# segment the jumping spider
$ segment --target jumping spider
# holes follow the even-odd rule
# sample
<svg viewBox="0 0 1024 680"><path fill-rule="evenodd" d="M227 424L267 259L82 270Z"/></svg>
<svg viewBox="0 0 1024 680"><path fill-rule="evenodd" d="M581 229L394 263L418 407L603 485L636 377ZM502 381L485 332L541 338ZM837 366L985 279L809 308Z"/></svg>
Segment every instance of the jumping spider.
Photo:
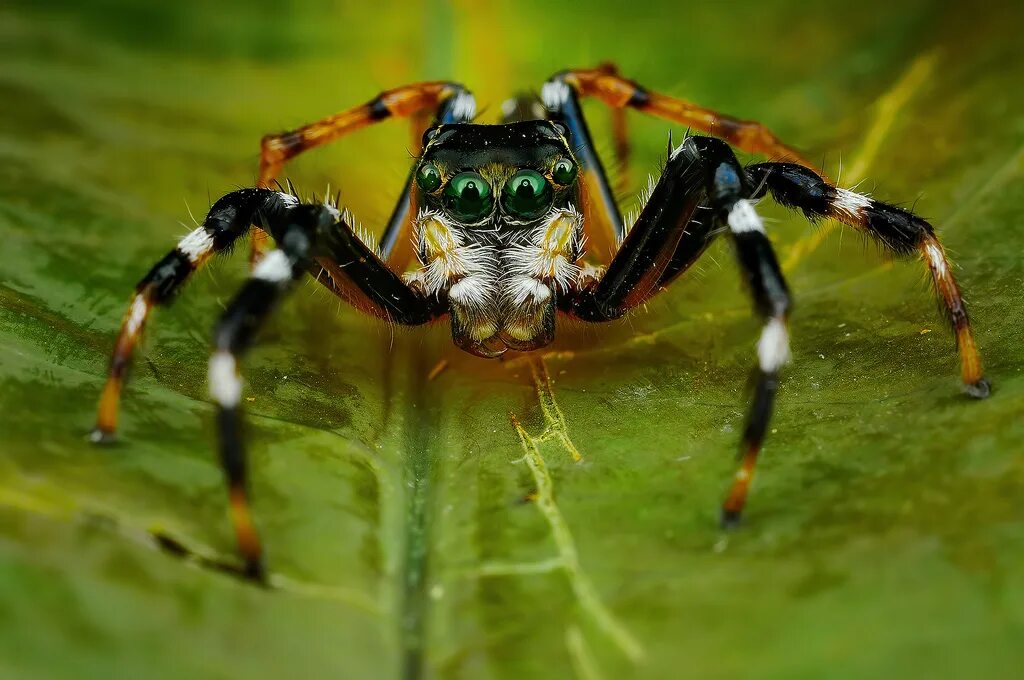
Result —
<svg viewBox="0 0 1024 680"><path fill-rule="evenodd" d="M757 345L756 386L741 444L742 462L722 509L723 524L734 525L740 517L777 390L779 369L789 360L787 321L791 297L754 202L768 194L781 204L801 210L809 220L831 218L856 228L898 255L919 254L930 269L935 289L955 332L964 386L970 396L983 399L990 391L952 267L931 225L911 212L833 185L760 123L739 120L646 89L605 67L559 72L543 85L540 101L523 98L507 103L501 125L474 125L475 100L463 86L450 82L424 82L386 91L365 104L298 129L263 139L258 187L233 191L216 201L201 226L188 235L139 282L116 343L93 437L98 442L113 438L125 369L152 307L168 303L195 269L253 231L253 267L251 277L227 308L216 327L208 383L217 407L221 459L229 489L231 516L247 576L263 581L262 551L248 506L244 448L239 433L242 385L237 362L276 303L306 273L358 309L392 323L416 326L449 315L453 340L463 350L484 358L543 347L553 341L558 313L593 323L618 319L666 287L689 269L718 234L727 234L764 327ZM422 133L422 150L376 249L354 230L351 218L331 203L304 203L275 182L288 159L370 124L395 117L409 117ZM618 155L629 153L624 131L624 109L635 109L715 136L690 136L669 150L666 166L630 225L621 217L580 107L583 97L595 97L613 109ZM409 272L396 244L411 231L419 267ZM777 160L741 167L729 145ZM602 268L583 260L588 239L592 258L605 256ZM262 254L269 234L278 248Z"/></svg>

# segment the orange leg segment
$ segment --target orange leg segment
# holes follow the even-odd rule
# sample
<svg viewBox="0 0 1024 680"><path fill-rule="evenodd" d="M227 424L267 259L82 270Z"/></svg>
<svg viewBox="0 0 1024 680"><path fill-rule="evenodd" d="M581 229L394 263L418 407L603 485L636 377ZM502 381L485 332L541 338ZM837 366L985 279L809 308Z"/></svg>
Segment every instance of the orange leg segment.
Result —
<svg viewBox="0 0 1024 680"><path fill-rule="evenodd" d="M784 143L764 125L758 122L738 119L686 101L648 90L636 83L619 75L612 65L603 65L593 69L570 70L559 76L564 82L573 87L580 96L593 96L615 109L632 108L641 112L672 121L722 139L731 145L746 152L766 155L775 160L783 160L815 169L815 165L806 159L799 151Z"/></svg>
<svg viewBox="0 0 1024 680"><path fill-rule="evenodd" d="M412 118L414 129L423 125L422 120L426 114L437 109L442 102L465 90L457 84L443 81L435 81L407 85L383 92L368 102L288 132L268 135L262 139L258 183L258 188L271 188L277 180L284 166L288 161L306 150L327 144L343 136L378 122L391 118ZM267 234L261 230L255 228L251 241L250 263L255 264L266 249Z"/></svg>

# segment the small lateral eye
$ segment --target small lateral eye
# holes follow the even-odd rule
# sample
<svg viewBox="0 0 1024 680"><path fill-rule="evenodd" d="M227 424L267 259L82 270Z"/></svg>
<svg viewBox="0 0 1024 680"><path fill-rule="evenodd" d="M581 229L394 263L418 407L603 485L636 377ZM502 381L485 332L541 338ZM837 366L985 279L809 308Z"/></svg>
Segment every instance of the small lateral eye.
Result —
<svg viewBox="0 0 1024 680"><path fill-rule="evenodd" d="M441 126L435 126L427 129L424 132L421 139L421 145L424 147L436 137L441 131Z"/></svg>
<svg viewBox="0 0 1024 680"><path fill-rule="evenodd" d="M447 185L444 191L445 205L453 215L459 219L478 221L490 212L493 204L490 185L482 176L474 172L464 172L454 177Z"/></svg>
<svg viewBox="0 0 1024 680"><path fill-rule="evenodd" d="M503 200L506 209L516 216L526 218L535 217L547 208L551 200L551 188L544 176L534 170L520 170L505 184Z"/></svg>
<svg viewBox="0 0 1024 680"><path fill-rule="evenodd" d="M417 182L421 189L429 193L433 192L441 185L442 179L439 170L431 163L423 163L417 171Z"/></svg>
<svg viewBox="0 0 1024 680"><path fill-rule="evenodd" d="M577 174L577 166L569 159L563 158L556 162L552 170L552 177L554 181L561 185L568 185L572 183Z"/></svg>

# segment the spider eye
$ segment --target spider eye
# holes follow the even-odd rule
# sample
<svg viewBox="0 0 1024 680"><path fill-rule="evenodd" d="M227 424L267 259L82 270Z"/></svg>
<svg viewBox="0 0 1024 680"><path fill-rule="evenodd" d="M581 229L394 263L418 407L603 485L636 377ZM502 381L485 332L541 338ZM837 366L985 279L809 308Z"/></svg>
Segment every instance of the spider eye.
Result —
<svg viewBox="0 0 1024 680"><path fill-rule="evenodd" d="M547 208L551 200L551 187L544 177L538 172L531 170L521 170L506 183L503 194L503 202L506 209L518 217L525 218L536 217Z"/></svg>
<svg viewBox="0 0 1024 680"><path fill-rule="evenodd" d="M563 158L554 165L552 172L552 177L554 181L561 185L570 185L577 175L577 166L571 160Z"/></svg>
<svg viewBox="0 0 1024 680"><path fill-rule="evenodd" d="M444 204L452 214L459 219L473 221L481 219L491 211L493 202L490 186L482 176L474 172L465 172L456 176L449 182L444 191Z"/></svg>
<svg viewBox="0 0 1024 680"><path fill-rule="evenodd" d="M436 190L440 185L442 180L441 175L437 167L430 163L426 163L421 166L417 172L417 182L422 190L430 193Z"/></svg>

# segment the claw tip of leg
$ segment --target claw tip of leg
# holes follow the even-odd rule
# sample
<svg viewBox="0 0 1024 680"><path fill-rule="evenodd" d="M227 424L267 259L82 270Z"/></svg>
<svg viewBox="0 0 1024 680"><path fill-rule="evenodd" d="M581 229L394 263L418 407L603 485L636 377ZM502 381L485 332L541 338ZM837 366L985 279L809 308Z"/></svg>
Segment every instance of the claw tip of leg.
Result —
<svg viewBox="0 0 1024 680"><path fill-rule="evenodd" d="M116 433L113 431L99 427L95 427L89 434L89 441L98 445L108 445L116 442Z"/></svg>
<svg viewBox="0 0 1024 680"><path fill-rule="evenodd" d="M246 561L244 572L245 577L260 585L265 587L269 585L266 572L262 560L257 559Z"/></svg>
<svg viewBox="0 0 1024 680"><path fill-rule="evenodd" d="M727 509L723 509L720 518L720 525L723 530L735 530L740 524L741 512L737 510Z"/></svg>
<svg viewBox="0 0 1024 680"><path fill-rule="evenodd" d="M991 385L988 380L982 378L974 383L965 385L965 391L969 397L977 399L983 399L989 397L991 393Z"/></svg>

